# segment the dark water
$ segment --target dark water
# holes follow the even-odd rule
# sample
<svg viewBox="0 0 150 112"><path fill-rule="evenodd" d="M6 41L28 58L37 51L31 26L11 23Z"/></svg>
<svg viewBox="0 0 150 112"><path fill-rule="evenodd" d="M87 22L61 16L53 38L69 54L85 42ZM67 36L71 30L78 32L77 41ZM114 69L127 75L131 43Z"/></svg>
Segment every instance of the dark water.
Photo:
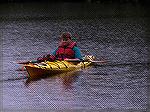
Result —
<svg viewBox="0 0 150 112"><path fill-rule="evenodd" d="M125 18L115 17L113 18L80 19L65 19L47 20L43 19L39 20L9 20L0 22L0 30L2 33L2 70L1 75L2 77L0 82L3 86L0 88L2 91L2 110L11 111L19 111L23 110L32 111L53 111L57 110L70 111L89 111L128 112L148 112L149 106L149 83L150 85L149 77L150 69L149 64L150 60L149 56L150 44L149 38L150 32L150 22L148 17L141 17L137 18L131 17ZM70 73L58 75L26 83L26 71L21 71L21 66L15 63L20 60L32 60L55 49L58 43L58 37L63 31L68 31L79 36L78 45L81 49L83 55L92 54L99 59L103 58L108 61L108 65L102 66L94 66L88 69L79 71L74 73Z"/></svg>

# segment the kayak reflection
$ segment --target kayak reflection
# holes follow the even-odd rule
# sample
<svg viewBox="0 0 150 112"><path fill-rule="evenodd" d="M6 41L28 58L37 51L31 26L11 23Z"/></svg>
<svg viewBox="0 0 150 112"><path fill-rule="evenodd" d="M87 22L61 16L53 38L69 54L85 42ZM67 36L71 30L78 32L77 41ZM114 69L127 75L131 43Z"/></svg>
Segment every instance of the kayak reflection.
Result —
<svg viewBox="0 0 150 112"><path fill-rule="evenodd" d="M44 76L39 78L33 79L28 78L25 82L25 86L27 87L32 86L32 83L34 86L35 83L42 80L50 82L50 81L54 80L60 84L64 90L71 89L73 85L73 83L77 81L79 74L80 76L81 71L70 71L72 72L68 72L55 75L48 75L44 77Z"/></svg>
<svg viewBox="0 0 150 112"><path fill-rule="evenodd" d="M73 83L77 81L78 77L80 74L80 72L77 72L73 71L75 72L70 72L61 74L58 76L61 81L62 81L62 85L65 90L67 89L71 89L73 85Z"/></svg>

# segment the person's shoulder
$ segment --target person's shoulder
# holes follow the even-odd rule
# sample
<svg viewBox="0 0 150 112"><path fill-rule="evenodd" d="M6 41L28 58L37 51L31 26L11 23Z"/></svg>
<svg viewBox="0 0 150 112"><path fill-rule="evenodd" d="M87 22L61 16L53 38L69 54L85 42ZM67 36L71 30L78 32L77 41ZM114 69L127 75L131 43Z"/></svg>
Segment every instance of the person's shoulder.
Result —
<svg viewBox="0 0 150 112"><path fill-rule="evenodd" d="M75 46L74 45L73 49L79 49L79 47Z"/></svg>
<svg viewBox="0 0 150 112"><path fill-rule="evenodd" d="M78 51L79 49L80 51L79 47L75 46L74 45L73 50L77 51L76 50Z"/></svg>

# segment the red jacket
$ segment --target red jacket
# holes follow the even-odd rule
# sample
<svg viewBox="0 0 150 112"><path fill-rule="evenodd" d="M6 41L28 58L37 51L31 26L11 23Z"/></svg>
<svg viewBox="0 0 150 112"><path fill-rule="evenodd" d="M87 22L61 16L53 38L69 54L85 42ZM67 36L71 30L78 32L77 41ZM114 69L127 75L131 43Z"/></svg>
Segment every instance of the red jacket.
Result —
<svg viewBox="0 0 150 112"><path fill-rule="evenodd" d="M56 58L60 60L62 60L66 58L72 59L75 58L75 52L73 51L73 47L76 46L76 42L71 42L70 45L69 45L66 47L61 45L59 46L57 51L56 52Z"/></svg>

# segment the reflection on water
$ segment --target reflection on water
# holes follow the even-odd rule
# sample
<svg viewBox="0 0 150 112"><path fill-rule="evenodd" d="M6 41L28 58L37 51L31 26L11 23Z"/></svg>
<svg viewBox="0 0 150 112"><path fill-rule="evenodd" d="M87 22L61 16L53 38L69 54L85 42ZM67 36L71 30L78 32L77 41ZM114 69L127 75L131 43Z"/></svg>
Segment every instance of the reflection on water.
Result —
<svg viewBox="0 0 150 112"><path fill-rule="evenodd" d="M65 90L73 88L72 87L73 83L77 82L78 77L79 73L77 72L74 72L70 73L66 73L59 75L59 77L62 82L63 87Z"/></svg>
<svg viewBox="0 0 150 112"><path fill-rule="evenodd" d="M53 75L50 75L42 78L34 79L30 79L30 78L25 81L25 85L28 86L29 86L31 82L32 85L32 82L41 80L45 80L49 79L47 80L51 79L55 79L56 78L61 80L59 81L62 85L64 89L68 89L71 88L73 82L76 82L76 80L79 74L79 72L75 71L71 72L70 72L59 74L55 75L57 74Z"/></svg>

